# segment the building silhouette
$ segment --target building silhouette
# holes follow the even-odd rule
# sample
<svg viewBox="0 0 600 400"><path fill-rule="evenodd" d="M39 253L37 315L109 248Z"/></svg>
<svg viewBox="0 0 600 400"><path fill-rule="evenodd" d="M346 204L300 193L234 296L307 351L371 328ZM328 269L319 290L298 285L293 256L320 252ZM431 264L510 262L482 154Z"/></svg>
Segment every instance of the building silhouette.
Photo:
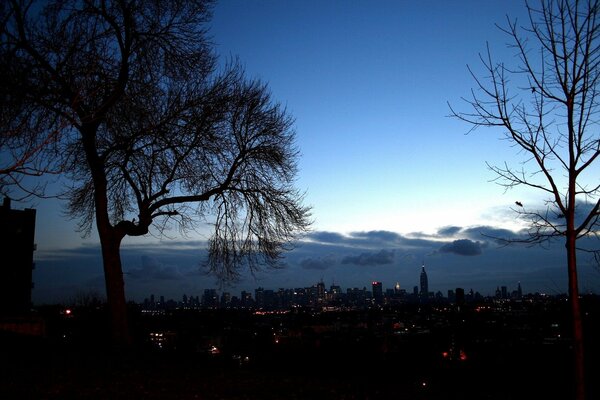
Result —
<svg viewBox="0 0 600 400"><path fill-rule="evenodd" d="M0 209L0 254L2 254L2 261L0 269L0 314L5 316L18 315L28 312L31 308L31 294L33 285L32 278L33 260L36 210L32 209L17 210L11 209L11 202L9 198L5 198Z"/></svg>
<svg viewBox="0 0 600 400"><path fill-rule="evenodd" d="M465 304L465 295L464 288L456 288L455 293L455 298L456 304L460 306Z"/></svg>
<svg viewBox="0 0 600 400"><path fill-rule="evenodd" d="M376 304L382 304L384 299L383 292L382 282L377 281L373 281L372 284L372 290L373 298Z"/></svg>
<svg viewBox="0 0 600 400"><path fill-rule="evenodd" d="M429 297L428 278L425 269L424 265L423 264L422 269L420 275L420 295L422 299L426 299Z"/></svg>

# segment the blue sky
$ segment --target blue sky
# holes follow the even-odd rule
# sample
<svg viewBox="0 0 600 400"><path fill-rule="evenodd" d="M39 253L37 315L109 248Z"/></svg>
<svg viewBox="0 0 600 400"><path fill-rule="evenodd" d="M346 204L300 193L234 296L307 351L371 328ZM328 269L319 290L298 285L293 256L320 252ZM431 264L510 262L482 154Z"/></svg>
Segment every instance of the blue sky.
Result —
<svg viewBox="0 0 600 400"><path fill-rule="evenodd" d="M294 118L300 155L297 187L306 193L306 204L313 206L313 233L287 256L285 269L248 277L229 290L234 294L260 286L268 288L310 286L322 278L328 286L333 281L345 288L368 286L372 280L381 280L385 289L397 283L409 291L417 284L421 264L425 261L432 291L465 287L489 294L502 284L514 289L520 280L525 292L566 292L566 270L562 242L547 248L500 247L481 233L521 228L510 208L516 200L529 204L540 204L540 193L518 189L507 192L490 181L495 177L485 164L518 163L524 159L502 139L500 131L480 130L467 134L469 126L449 117L448 103L463 109L460 98L468 95L474 84L466 65L481 72L479 56L489 41L494 56L507 62L515 61L514 54L504 46L508 39L494 24L505 24L507 14L526 22L524 1L320 1L232 0L217 2L209 30L222 61L237 57L249 75L267 82L274 98L283 104ZM83 239L74 232L75 224L62 215L57 200L38 200L32 205L38 209L38 218L34 302L64 301L78 291L104 290L96 235ZM215 281L197 268L202 256L202 237L179 238L168 240L149 238L125 241L123 251L127 296L139 302L152 293L180 299L182 294L201 295L203 289L215 287ZM600 274L584 254L580 259L583 291L600 289Z"/></svg>

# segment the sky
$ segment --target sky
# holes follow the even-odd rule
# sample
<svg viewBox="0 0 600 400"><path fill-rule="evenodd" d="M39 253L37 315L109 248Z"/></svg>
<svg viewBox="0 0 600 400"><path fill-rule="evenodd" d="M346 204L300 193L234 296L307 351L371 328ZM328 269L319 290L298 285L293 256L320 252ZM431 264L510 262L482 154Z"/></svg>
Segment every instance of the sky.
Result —
<svg viewBox="0 0 600 400"><path fill-rule="evenodd" d="M494 25L505 25L507 15L525 23L527 17L523 1L450 1L225 0L216 3L209 31L222 63L237 57L249 76L267 82L273 97L295 118L296 143L300 151L297 188L306 193L305 204L312 206L313 230L285 257L285 268L247 276L233 286L222 288L234 294L261 286L270 289L312 286L319 281L347 287L369 287L372 281L382 281L384 289L399 285L412 292L423 264L428 272L430 290L443 292L460 287L491 295L499 285L514 291L520 281L524 292L565 293L567 289L565 246L560 242L544 247L500 246L488 236L523 228L511 210L517 200L525 204L542 204L539 192L522 189L505 190L493 182L494 176L485 163L519 165L524 157L502 139L502 131L489 129L468 133L471 126L450 117L449 105L468 111L460 97L468 97L475 84L466 66L481 72L479 57L489 43L493 56L506 62L515 62L514 51L505 47L509 38ZM37 215L33 304L68 301L79 293L105 293L97 234L83 239L75 230L76 224L64 215L57 200L39 200L28 204L13 203L13 208L36 207ZM127 299L139 302L152 294L177 299L184 295L202 295L204 289L218 287L217 281L200 269L205 237L125 239L122 252ZM585 254L580 257L580 290L599 292L600 272Z"/></svg>

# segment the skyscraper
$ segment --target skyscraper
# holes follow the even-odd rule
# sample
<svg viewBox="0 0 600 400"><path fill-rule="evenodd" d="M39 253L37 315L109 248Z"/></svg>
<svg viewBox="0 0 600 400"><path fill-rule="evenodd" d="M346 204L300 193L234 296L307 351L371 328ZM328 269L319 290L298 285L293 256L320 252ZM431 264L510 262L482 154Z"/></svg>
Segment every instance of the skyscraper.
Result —
<svg viewBox="0 0 600 400"><path fill-rule="evenodd" d="M428 281L427 274L426 274L424 265L423 264L422 269L422 270L420 274L420 296L425 299L429 297Z"/></svg>
<svg viewBox="0 0 600 400"><path fill-rule="evenodd" d="M325 301L325 285L322 279L317 283L316 288L316 301L319 305Z"/></svg>
<svg viewBox="0 0 600 400"><path fill-rule="evenodd" d="M382 282L373 281L372 283L372 287L373 297L376 304L381 304L383 301L383 293Z"/></svg>

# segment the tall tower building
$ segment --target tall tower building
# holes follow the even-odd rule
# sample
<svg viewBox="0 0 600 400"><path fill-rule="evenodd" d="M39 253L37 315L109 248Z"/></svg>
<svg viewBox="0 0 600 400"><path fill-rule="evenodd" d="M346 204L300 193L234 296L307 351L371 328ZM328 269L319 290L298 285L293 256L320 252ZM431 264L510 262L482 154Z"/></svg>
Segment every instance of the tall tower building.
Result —
<svg viewBox="0 0 600 400"><path fill-rule="evenodd" d="M428 281L427 273L426 275L424 264L422 268L420 275L420 296L423 298L428 298L429 294Z"/></svg>

